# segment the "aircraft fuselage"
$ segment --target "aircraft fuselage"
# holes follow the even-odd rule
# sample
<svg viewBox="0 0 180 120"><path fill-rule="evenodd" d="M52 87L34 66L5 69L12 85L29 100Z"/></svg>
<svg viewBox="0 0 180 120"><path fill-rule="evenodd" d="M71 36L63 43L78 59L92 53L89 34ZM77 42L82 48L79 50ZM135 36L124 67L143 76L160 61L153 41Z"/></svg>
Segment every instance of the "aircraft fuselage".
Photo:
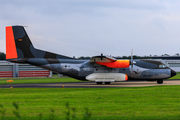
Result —
<svg viewBox="0 0 180 120"><path fill-rule="evenodd" d="M104 73L108 74L113 73L122 73L127 75L128 76L128 80L152 80L165 79L169 78L173 75L175 74L170 68L166 66L162 63L158 61L146 60L133 60L137 63L134 65L133 66L133 73L131 73L131 66L126 68L109 68L105 66L100 65L95 63L89 63L89 60L85 60L67 59L53 59L35 58L31 58L27 60L26 59L26 63L50 70L57 73L66 75L72 77L76 79L83 80L87 80L86 77L87 76L94 73Z"/></svg>

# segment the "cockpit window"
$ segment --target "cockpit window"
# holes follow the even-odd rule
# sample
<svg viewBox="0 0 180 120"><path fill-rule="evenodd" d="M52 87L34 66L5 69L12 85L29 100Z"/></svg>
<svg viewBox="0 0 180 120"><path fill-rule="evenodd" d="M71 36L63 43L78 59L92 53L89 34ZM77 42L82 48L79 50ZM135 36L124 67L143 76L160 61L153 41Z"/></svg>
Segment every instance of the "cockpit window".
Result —
<svg viewBox="0 0 180 120"><path fill-rule="evenodd" d="M166 65L162 64L158 66L160 67L158 68L166 68Z"/></svg>

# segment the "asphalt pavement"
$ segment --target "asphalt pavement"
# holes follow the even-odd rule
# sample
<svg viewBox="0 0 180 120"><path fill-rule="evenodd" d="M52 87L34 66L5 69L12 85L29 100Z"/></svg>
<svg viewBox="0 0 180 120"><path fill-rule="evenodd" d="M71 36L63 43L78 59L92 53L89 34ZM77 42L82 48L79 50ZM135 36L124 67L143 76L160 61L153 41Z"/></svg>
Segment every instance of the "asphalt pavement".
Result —
<svg viewBox="0 0 180 120"><path fill-rule="evenodd" d="M134 81L118 82L114 82L110 84L104 84L98 85L94 82L74 82L58 83L46 83L30 84L2 84L1 83L0 88L12 88L10 87L17 88L103 88L120 87L141 87L150 86L167 85L180 85L180 80L164 80L163 84L157 84L157 82L155 81Z"/></svg>

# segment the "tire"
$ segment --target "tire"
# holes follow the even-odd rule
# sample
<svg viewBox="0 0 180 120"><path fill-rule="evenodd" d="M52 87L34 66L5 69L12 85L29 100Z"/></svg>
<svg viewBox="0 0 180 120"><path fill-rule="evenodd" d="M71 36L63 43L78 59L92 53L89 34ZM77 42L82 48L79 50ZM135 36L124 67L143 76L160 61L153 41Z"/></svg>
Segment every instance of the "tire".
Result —
<svg viewBox="0 0 180 120"><path fill-rule="evenodd" d="M98 84L102 84L104 82L95 82Z"/></svg>
<svg viewBox="0 0 180 120"><path fill-rule="evenodd" d="M159 84L163 84L163 80L157 80L158 85Z"/></svg>
<svg viewBox="0 0 180 120"><path fill-rule="evenodd" d="M105 82L105 84L110 84L112 82Z"/></svg>

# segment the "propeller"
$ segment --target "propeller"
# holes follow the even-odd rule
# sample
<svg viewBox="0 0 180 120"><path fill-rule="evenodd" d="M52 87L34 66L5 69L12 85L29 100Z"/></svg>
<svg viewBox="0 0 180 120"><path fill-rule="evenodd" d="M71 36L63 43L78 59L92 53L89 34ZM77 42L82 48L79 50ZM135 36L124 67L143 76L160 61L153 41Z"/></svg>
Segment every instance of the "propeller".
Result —
<svg viewBox="0 0 180 120"><path fill-rule="evenodd" d="M133 66L136 62L133 61L133 50L132 48L131 55L131 61L130 59L131 67L131 75L133 78Z"/></svg>

